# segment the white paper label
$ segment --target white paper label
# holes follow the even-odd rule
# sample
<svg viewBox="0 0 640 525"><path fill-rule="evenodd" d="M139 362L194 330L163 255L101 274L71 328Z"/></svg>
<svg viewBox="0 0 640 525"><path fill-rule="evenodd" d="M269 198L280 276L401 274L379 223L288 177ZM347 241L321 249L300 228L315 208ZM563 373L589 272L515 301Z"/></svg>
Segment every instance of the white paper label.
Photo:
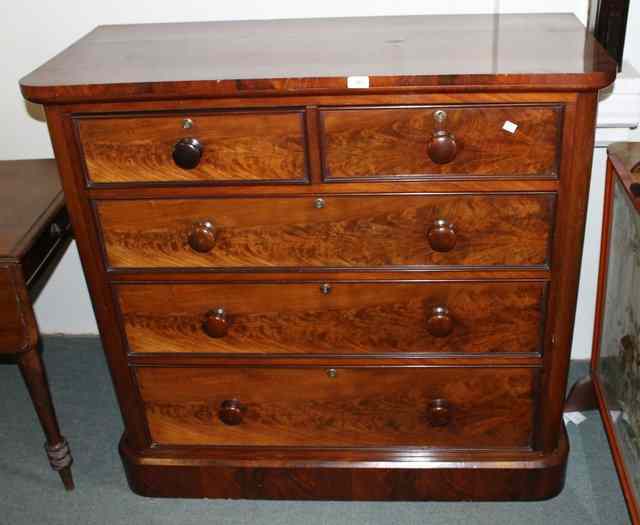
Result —
<svg viewBox="0 0 640 525"><path fill-rule="evenodd" d="M347 87L349 88L358 89L369 88L369 76L349 76L347 79Z"/></svg>
<svg viewBox="0 0 640 525"><path fill-rule="evenodd" d="M512 134L513 134L517 131L518 125L508 120L503 124L502 129Z"/></svg>
<svg viewBox="0 0 640 525"><path fill-rule="evenodd" d="M566 425L569 421L574 422L575 426L580 424L587 419L581 412L564 412L563 417Z"/></svg>

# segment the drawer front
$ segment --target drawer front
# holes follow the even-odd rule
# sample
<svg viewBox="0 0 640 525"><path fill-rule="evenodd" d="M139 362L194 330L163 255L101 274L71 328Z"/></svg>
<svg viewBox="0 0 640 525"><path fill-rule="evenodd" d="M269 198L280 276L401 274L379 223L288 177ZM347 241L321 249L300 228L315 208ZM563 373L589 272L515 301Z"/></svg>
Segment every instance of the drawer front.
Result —
<svg viewBox="0 0 640 525"><path fill-rule="evenodd" d="M548 263L555 194L461 195L436 196L397 195L393 196L311 196L261 199L253 198L116 201L99 201L96 205L109 266L116 268L150 268L173 267L200 268L292 268L310 267L337 268L360 268L422 266L528 266L545 267Z"/></svg>
<svg viewBox="0 0 640 525"><path fill-rule="evenodd" d="M255 367L251 368L137 368L137 379L152 441L159 444L173 445L320 446L408 446L450 448L529 448L531 443L538 371L532 368L510 368L495 370L487 368L324 368L320 367L292 368Z"/></svg>
<svg viewBox="0 0 640 525"><path fill-rule="evenodd" d="M561 106L511 106L453 107L331 109L321 110L324 179L328 180L399 179L417 179L435 177L523 177L556 178L558 174L562 113Z"/></svg>
<svg viewBox="0 0 640 525"><path fill-rule="evenodd" d="M35 240L23 258L22 263L22 268L25 281L27 285L31 285L31 280L42 270L46 267L46 262L54 258L58 251L66 246L71 236L71 226L69 216L66 208L62 208L52 219L48 226Z"/></svg>
<svg viewBox="0 0 640 525"><path fill-rule="evenodd" d="M399 353L480 354L529 352L541 352L546 286L542 283L448 283L412 284L382 283L377 284L336 282L308 284L122 284L115 287L130 351L145 353L281 354L395 354Z"/></svg>
<svg viewBox="0 0 640 525"><path fill-rule="evenodd" d="M264 182L306 182L306 167L305 139L303 111L288 112L236 113L223 112L214 114L167 114L76 119L77 132L84 154L87 175L91 183L152 183L189 181L231 183ZM187 143L183 139L196 139ZM191 124L184 124L187 118Z"/></svg>

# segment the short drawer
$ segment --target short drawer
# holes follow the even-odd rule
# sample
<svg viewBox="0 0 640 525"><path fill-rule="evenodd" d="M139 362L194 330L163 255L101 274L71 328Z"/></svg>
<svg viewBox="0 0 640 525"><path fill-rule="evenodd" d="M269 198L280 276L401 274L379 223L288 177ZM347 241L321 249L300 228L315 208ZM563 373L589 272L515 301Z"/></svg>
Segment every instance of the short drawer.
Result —
<svg viewBox="0 0 640 525"><path fill-rule="evenodd" d="M306 268L363 268L429 266L468 266L477 267L510 266L544 267L548 265L555 198L553 193L543 194L493 194L323 196L97 201L96 206L109 266L113 268Z"/></svg>
<svg viewBox="0 0 640 525"><path fill-rule="evenodd" d="M204 183L305 182L307 178L305 138L303 111L282 112L230 112L186 114L149 114L75 118L77 133L82 148L87 175L90 184L115 183L158 183L191 181Z"/></svg>
<svg viewBox="0 0 640 525"><path fill-rule="evenodd" d="M232 368L137 368L136 375L152 441L158 444L177 445L361 447L366 446L408 446L456 449L527 448L531 447L538 368L505 368L501 369L440 367L432 368L334 367L273 368L269 367Z"/></svg>
<svg viewBox="0 0 640 525"><path fill-rule="evenodd" d="M120 284L115 287L123 325L130 351L139 353L285 354L330 354L351 355L412 353L435 354L459 354L536 353L542 351L546 285L542 283L333 283L153 284Z"/></svg>
<svg viewBox="0 0 640 525"><path fill-rule="evenodd" d="M320 111L321 119L324 179L328 181L394 179L419 179L437 177L554 178L558 176L561 138L562 106L539 106L497 105L493 106L471 106L388 108L330 108Z"/></svg>

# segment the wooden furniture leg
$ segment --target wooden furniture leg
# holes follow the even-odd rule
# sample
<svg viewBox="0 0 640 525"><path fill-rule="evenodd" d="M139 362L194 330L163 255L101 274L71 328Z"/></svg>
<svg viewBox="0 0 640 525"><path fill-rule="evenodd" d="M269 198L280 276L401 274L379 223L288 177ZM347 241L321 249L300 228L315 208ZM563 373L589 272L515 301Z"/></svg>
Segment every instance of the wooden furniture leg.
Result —
<svg viewBox="0 0 640 525"><path fill-rule="evenodd" d="M43 362L38 349L40 339L38 326L33 310L33 304L59 262L71 240L71 230L55 161L51 159L0 161L0 358L15 355L47 439L45 447L52 467L58 472L67 491L74 488L70 467L72 460L67 443L60 433L53 406Z"/></svg>
<svg viewBox="0 0 640 525"><path fill-rule="evenodd" d="M20 353L18 357L18 364L42 427L46 436L45 449L47 453L51 467L58 472L66 490L74 490L74 484L71 469L73 459L67 442L60 432L51 396L45 369L38 348L34 347L27 351Z"/></svg>
<svg viewBox="0 0 640 525"><path fill-rule="evenodd" d="M571 388L565 403L564 412L596 410L598 406L592 379L590 375L586 375L574 383L574 384Z"/></svg>

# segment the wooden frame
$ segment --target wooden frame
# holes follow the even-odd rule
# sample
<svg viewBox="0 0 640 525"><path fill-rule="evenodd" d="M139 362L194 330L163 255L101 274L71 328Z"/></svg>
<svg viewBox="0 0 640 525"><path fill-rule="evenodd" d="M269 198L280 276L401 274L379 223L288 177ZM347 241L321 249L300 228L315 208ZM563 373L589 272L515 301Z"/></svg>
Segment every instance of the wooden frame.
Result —
<svg viewBox="0 0 640 525"><path fill-rule="evenodd" d="M634 492L629 471L625 463L617 434L615 428L615 423L611 415L610 406L602 380L598 371L601 358L601 347L609 265L614 197L614 186L617 182L625 189L624 197L629 199L629 204L639 211L640 205L629 190L630 182L621 166L615 166L610 157L607 166L600 262L592 355L590 369L593 388L597 404L611 449L614 462L633 525L640 523L640 509L638 501Z"/></svg>
<svg viewBox="0 0 640 525"><path fill-rule="evenodd" d="M619 71L622 69L623 56L629 6L631 0L592 0L590 8L590 16L593 17L590 25L596 38L617 62Z"/></svg>

